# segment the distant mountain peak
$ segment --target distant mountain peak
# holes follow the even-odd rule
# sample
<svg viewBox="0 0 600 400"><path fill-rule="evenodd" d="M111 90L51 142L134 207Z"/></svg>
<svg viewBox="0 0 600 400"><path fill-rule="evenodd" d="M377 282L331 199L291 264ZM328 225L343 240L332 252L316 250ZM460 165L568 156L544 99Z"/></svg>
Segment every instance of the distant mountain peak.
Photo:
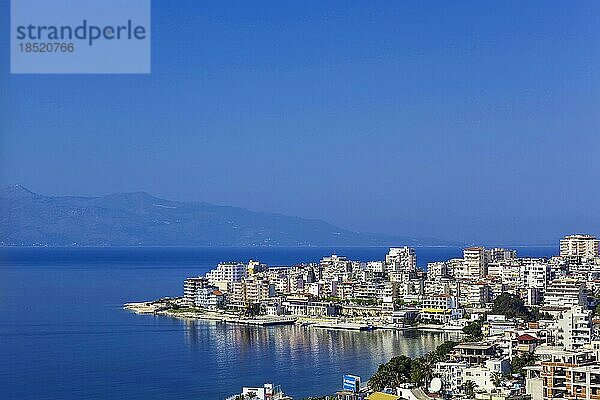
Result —
<svg viewBox="0 0 600 400"><path fill-rule="evenodd" d="M158 198L145 192L117 193L93 197L71 196L50 196L38 195L20 185L14 185L5 189L0 196L0 208L3 214L0 219L0 245L18 245L70 246L75 243L79 246L367 246L408 245L445 245L450 243L437 240L423 240L407 237L356 232L341 228L317 219L310 219L263 212L255 212L239 207L215 205L202 202L180 202Z"/></svg>
<svg viewBox="0 0 600 400"><path fill-rule="evenodd" d="M19 184L15 184L4 188L2 191L2 197L13 198L34 197L38 195L23 186Z"/></svg>

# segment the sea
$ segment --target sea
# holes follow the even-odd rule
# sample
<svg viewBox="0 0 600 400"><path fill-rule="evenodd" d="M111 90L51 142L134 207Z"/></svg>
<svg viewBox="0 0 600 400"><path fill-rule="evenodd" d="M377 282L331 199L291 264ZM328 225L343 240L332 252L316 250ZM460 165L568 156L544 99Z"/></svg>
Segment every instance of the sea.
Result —
<svg viewBox="0 0 600 400"><path fill-rule="evenodd" d="M254 327L210 321L190 321L150 315L137 315L122 308L123 303L150 300L166 296L181 296L183 279L203 274L220 262L258 260L271 266L280 266L317 261L324 256L336 254L360 261L383 260L388 249L383 247L343 248L84 248L0 248L0 400L84 399L175 400L220 400L241 392L242 386L260 386L264 383L273 383L295 399L330 394L341 389L343 374L356 374L366 381L380 365L396 355L419 356L431 350L444 341L455 337L447 333L402 332L382 330L367 332L333 331L292 326ZM452 247L422 247L416 249L418 265L462 256L462 249ZM552 247L517 248L520 256L542 257L556 255L559 249Z"/></svg>

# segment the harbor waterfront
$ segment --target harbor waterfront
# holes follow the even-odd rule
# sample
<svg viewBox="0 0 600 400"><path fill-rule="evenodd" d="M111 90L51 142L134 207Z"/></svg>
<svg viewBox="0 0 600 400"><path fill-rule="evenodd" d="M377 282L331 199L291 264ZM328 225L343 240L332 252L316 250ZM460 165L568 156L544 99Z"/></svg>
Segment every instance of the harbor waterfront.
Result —
<svg viewBox="0 0 600 400"><path fill-rule="evenodd" d="M184 278L205 273L223 260L259 259L271 265L290 265L301 262L317 262L324 256L336 253L360 260L382 259L389 248L0 248L0 354L0 385L6 398L31 399L96 399L117 398L140 399L223 399L237 392L244 386L273 382L282 385L286 393L300 399L308 395L329 393L340 389L342 375L348 373L359 375L366 379L394 355L420 356L454 335L432 332L409 332L378 330L368 332L315 329L299 326L258 327L199 320L186 320L150 315L141 316L122 310L123 303L169 296L180 296ZM462 248L416 248L419 265L461 255ZM518 248L520 255L547 256L556 253L557 248Z"/></svg>
<svg viewBox="0 0 600 400"><path fill-rule="evenodd" d="M286 393L300 399L308 395L335 391L341 387L341 375L350 372L367 376L397 353L417 356L432 349L451 335L445 334L384 331L365 332L333 331L295 326L258 327L197 320L183 320L162 316L140 316L121 309L127 301L180 295L182 279L205 272L222 260L258 258L275 265L318 260L324 255L339 252L358 258L383 257L388 248L255 248L0 248L0 386L3 390L3 398L24 400L125 398L130 399L224 399L245 386L274 381L283 384ZM418 249L423 261L461 252L459 248Z"/></svg>

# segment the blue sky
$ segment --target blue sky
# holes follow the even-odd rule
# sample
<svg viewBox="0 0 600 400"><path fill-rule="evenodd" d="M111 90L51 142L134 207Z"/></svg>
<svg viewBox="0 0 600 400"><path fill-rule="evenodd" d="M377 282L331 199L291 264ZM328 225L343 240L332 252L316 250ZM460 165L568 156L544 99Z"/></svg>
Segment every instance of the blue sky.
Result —
<svg viewBox="0 0 600 400"><path fill-rule="evenodd" d="M19 183L39 193L97 195L120 191L144 191L175 200L198 200L326 220L350 229L488 243L548 243L571 231L600 234L600 3L595 1L415 2L203 2L183 0L152 2L152 73L148 75L10 75L9 70L9 2L2 1L0 25L5 28L0 43L0 181L3 185Z"/></svg>

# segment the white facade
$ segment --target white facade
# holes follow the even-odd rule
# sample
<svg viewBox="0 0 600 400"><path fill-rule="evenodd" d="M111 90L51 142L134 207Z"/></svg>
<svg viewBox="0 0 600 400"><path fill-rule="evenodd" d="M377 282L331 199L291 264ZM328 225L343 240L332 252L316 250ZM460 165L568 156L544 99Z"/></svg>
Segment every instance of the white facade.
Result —
<svg viewBox="0 0 600 400"><path fill-rule="evenodd" d="M400 248L391 248L386 256L386 264L388 271L393 272L412 273L416 271L416 254L414 249L409 247L402 247Z"/></svg>
<svg viewBox="0 0 600 400"><path fill-rule="evenodd" d="M550 276L550 265L539 262L535 262L533 263L525 263L520 266L520 276L521 280L520 285L525 288L536 288L545 290Z"/></svg>
<svg viewBox="0 0 600 400"><path fill-rule="evenodd" d="M442 294L443 295L428 296L424 297L422 304L422 308L420 312L420 318L425 321L430 320L437 321L442 323L446 323L451 320L455 320L461 318L463 315L463 309L459 308L456 297Z"/></svg>
<svg viewBox="0 0 600 400"><path fill-rule="evenodd" d="M570 308L571 307L581 305L585 305L587 301L585 290L585 284L577 280L566 278L568 279L555 279L548 284L544 295L544 303L546 306Z"/></svg>
<svg viewBox="0 0 600 400"><path fill-rule="evenodd" d="M443 385L442 389L445 394L452 395L460 393L463 382L463 370L469 366L466 362L439 362L435 364L434 375L442 380Z"/></svg>
<svg viewBox="0 0 600 400"><path fill-rule="evenodd" d="M572 309L565 311L557 321L553 333L555 337L556 345L568 350L575 350L583 348L590 344L592 339L592 311L579 306L574 306Z"/></svg>
<svg viewBox="0 0 600 400"><path fill-rule="evenodd" d="M193 305L195 304L197 292L208 285L207 279L202 277L191 277L185 279L184 284L184 298L185 302L189 305Z"/></svg>
<svg viewBox="0 0 600 400"><path fill-rule="evenodd" d="M223 299L223 293L215 287L208 286L197 290L195 301L195 305L199 307L211 309L215 309L219 307L222 303Z"/></svg>
<svg viewBox="0 0 600 400"><path fill-rule="evenodd" d="M464 268L464 276L459 276L460 278L479 279L487 274L485 251L484 247L470 247L463 250Z"/></svg>
<svg viewBox="0 0 600 400"><path fill-rule="evenodd" d="M560 256L568 258L577 258L590 259L599 256L599 241L596 237L589 235L577 234L575 235L568 235L560 241Z"/></svg>
<svg viewBox="0 0 600 400"><path fill-rule="evenodd" d="M211 285L216 285L221 282L240 282L244 278L248 276L247 271L247 265L243 263L233 262L229 263L222 263L218 264L217 268L210 271L205 275Z"/></svg>

